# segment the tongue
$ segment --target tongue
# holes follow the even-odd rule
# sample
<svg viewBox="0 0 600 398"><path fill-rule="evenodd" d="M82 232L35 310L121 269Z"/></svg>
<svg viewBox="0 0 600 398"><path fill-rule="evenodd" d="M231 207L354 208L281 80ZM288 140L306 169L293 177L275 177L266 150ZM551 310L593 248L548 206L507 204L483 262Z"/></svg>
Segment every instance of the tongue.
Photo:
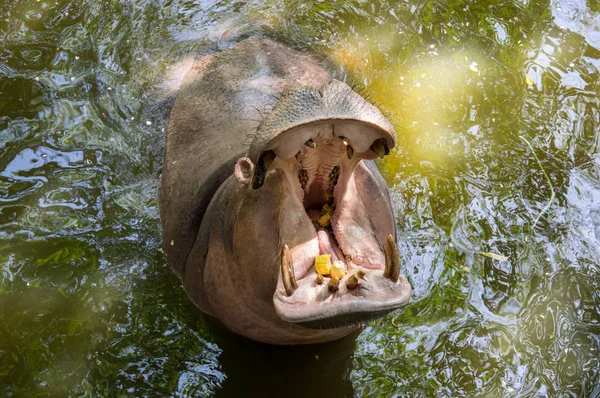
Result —
<svg viewBox="0 0 600 398"><path fill-rule="evenodd" d="M344 257L340 249L331 235L327 230L321 228L317 230L317 235L320 255L325 254L332 254L331 262L338 260L344 261Z"/></svg>
<svg viewBox="0 0 600 398"><path fill-rule="evenodd" d="M317 236L320 255L325 254L331 254L332 256L331 260L332 262L337 260L344 261L344 256L336 241L329 231L325 229L318 224L318 220L321 215L321 211L314 209L308 211L309 215L317 232Z"/></svg>

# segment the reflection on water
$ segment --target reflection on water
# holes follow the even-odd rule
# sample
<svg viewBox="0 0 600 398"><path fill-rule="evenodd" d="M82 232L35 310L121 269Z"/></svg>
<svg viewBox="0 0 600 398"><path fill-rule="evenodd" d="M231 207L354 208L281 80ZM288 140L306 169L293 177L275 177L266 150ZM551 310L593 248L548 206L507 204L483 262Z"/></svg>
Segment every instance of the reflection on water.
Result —
<svg viewBox="0 0 600 398"><path fill-rule="evenodd" d="M600 396L600 87L600 8L595 1L389 1L140 1L6 0L0 7L0 395L17 396L113 395L235 396L254 385L255 391L338 396L567 396ZM381 165L397 210L403 266L414 288L413 303L402 311L372 323L355 339L309 348L270 348L233 337L209 324L186 298L161 253L156 191L161 165L166 106L154 97L168 71L188 55L227 47L247 36L271 37L329 60L336 77L363 84L363 93L384 108L397 127L399 146ZM532 225L552 195L540 166L546 171L557 195L534 229ZM520 136L533 143L539 163Z"/></svg>
<svg viewBox="0 0 600 398"><path fill-rule="evenodd" d="M306 346L276 346L257 343L234 335L216 324L209 328L222 351L218 359L225 378L216 392L215 397L265 396L306 397L336 397L345 398L354 396L353 387L349 376L352 366L352 357L355 351L357 332L332 343Z"/></svg>

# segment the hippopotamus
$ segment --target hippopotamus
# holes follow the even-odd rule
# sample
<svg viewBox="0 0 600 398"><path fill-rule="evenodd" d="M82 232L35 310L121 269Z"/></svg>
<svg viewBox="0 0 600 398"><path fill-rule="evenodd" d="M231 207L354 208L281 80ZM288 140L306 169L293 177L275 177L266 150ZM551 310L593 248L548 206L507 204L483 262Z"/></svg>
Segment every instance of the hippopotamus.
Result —
<svg viewBox="0 0 600 398"><path fill-rule="evenodd" d="M332 77L325 67L311 56L266 39L247 39L227 50L197 57L185 75L170 112L167 128L165 161L159 186L159 203L164 245L168 263L182 280L186 293L198 307L236 333L260 342L283 345L327 342L343 337L373 319L389 313L407 304L411 295L411 286L400 272L400 255L396 242L396 223L387 187L373 160L384 157L396 144L395 128L378 109L347 84Z"/></svg>

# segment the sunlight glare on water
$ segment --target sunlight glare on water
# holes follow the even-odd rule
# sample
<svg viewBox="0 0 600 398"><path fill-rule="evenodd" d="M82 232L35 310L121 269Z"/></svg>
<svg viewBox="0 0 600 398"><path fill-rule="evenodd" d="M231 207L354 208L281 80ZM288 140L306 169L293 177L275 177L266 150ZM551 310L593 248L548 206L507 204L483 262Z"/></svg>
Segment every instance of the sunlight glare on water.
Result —
<svg viewBox="0 0 600 398"><path fill-rule="evenodd" d="M0 8L0 396L239 396L250 390L264 396L284 388L293 396L600 396L600 6L593 0L511 1L225 1L179 0L83 1L5 0ZM399 312L370 323L358 337L322 347L279 349L236 340L202 317L186 297L162 254L156 191L162 164L164 131L169 105L159 94L175 87L191 56L223 49L251 36L267 37L319 56L337 78L348 81L383 110L397 128L398 146L379 166L390 187L396 214L403 268L414 289L412 304ZM552 192L546 174L557 196L548 207ZM307 373L311 383L296 376Z"/></svg>

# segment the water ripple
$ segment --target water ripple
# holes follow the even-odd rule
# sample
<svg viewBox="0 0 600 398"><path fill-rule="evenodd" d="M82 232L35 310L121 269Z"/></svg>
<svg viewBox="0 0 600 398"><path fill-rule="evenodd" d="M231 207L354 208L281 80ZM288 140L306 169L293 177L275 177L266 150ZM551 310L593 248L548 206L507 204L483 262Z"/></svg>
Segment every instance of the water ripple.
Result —
<svg viewBox="0 0 600 398"><path fill-rule="evenodd" d="M294 380L308 369L318 376L339 365L334 380L345 384L338 394L364 396L600 396L600 105L598 94L600 71L600 10L594 2L580 0L448 2L331 1L327 2L174 0L170 1L6 1L0 9L0 394L8 396L122 396L207 396L247 391L247 378L230 365L242 353L268 395L278 373L296 362ZM362 84L364 92L388 114L398 130L398 147L379 166L390 186L397 219L402 266L414 289L413 302L402 311L371 323L356 340L321 367L312 354L301 359L298 352L271 367L262 359L266 354L249 343L239 343L232 352L220 331L211 330L180 288L162 253L156 192L162 161L166 106L154 97L166 72L184 57L226 48L247 36L271 37L324 58L337 78ZM335 383L312 380L288 388L300 396L330 394ZM548 173L557 197L533 229L533 223L547 203L551 192L540 166ZM541 164L518 136L529 138ZM328 350L314 347L317 357Z"/></svg>

